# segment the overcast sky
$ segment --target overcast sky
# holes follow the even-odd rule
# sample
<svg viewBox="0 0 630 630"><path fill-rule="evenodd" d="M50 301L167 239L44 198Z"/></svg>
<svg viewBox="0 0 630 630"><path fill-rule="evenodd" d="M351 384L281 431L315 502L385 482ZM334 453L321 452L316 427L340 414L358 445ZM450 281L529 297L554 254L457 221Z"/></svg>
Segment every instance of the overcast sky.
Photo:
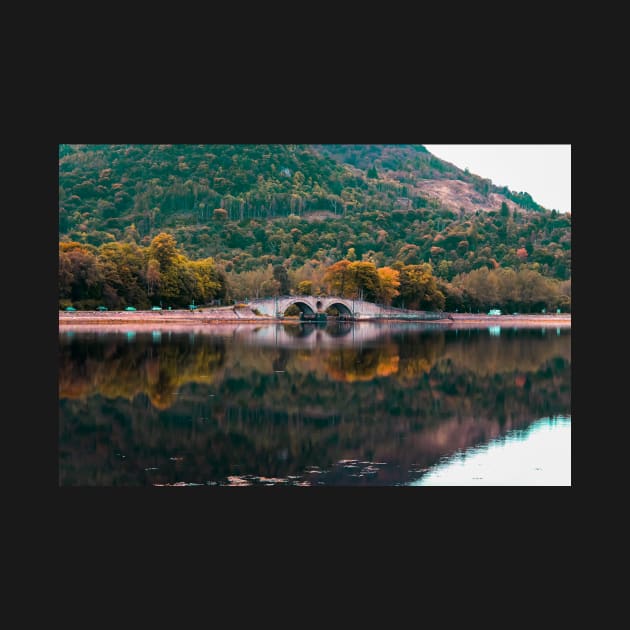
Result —
<svg viewBox="0 0 630 630"><path fill-rule="evenodd" d="M501 144L456 145L452 144L425 144L424 146L434 155L463 169L467 168L470 172L490 180L497 186L507 186L512 192L528 192L535 201L549 210L554 209L561 212L571 212L571 144L523 144L519 145Z"/></svg>

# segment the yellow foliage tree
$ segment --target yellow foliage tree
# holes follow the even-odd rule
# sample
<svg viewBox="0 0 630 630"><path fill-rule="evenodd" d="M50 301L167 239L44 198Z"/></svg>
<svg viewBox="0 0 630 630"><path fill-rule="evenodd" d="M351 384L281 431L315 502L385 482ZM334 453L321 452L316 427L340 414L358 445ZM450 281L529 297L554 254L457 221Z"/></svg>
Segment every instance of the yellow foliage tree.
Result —
<svg viewBox="0 0 630 630"><path fill-rule="evenodd" d="M379 280L379 287L377 293L377 298L382 304L391 305L393 298L398 296L400 283L399 276L400 276L399 271L387 266L377 269Z"/></svg>

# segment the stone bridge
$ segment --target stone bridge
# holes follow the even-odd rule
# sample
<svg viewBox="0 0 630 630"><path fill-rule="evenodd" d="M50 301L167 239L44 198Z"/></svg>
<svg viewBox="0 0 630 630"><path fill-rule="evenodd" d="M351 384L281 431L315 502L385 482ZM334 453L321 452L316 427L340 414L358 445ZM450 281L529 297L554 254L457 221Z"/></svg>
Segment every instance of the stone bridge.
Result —
<svg viewBox="0 0 630 630"><path fill-rule="evenodd" d="M378 319L383 318L421 320L433 320L446 319L447 315L443 313L437 313L422 311L416 311L385 306L359 299L345 298L337 296L285 296L266 298L257 298L249 300L248 305L251 309L255 309L261 314L274 317L282 317L288 308L293 305L297 306L302 314L309 315L326 312L329 308L334 308L343 316L354 319Z"/></svg>

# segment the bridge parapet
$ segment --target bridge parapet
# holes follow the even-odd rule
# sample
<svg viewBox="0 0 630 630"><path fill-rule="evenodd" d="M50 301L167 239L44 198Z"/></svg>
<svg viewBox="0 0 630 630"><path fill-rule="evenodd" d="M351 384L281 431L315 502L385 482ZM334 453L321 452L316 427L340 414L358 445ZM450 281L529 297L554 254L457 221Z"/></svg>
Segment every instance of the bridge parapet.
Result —
<svg viewBox="0 0 630 630"><path fill-rule="evenodd" d="M269 298L260 298L249 300L249 307L257 310L260 314L273 317L281 317L291 305L296 305L301 312L310 315L320 312L324 312L333 306L343 315L359 320L364 319L391 319L414 320L430 320L449 319L448 313L417 311L392 307L388 307L363 300L347 298L336 296L280 296Z"/></svg>

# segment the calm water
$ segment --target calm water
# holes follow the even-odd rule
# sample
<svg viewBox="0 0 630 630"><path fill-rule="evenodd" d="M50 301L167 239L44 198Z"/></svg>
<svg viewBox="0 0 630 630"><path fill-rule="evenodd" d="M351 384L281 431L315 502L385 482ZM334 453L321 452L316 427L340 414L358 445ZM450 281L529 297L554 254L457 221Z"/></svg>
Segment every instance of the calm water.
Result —
<svg viewBox="0 0 630 630"><path fill-rule="evenodd" d="M244 485L346 485L571 485L571 329L498 329L452 330L437 324L391 324L351 323L322 326L310 324L227 325L181 333L123 328L108 332L79 328L59 331L59 482L61 486Z"/></svg>

